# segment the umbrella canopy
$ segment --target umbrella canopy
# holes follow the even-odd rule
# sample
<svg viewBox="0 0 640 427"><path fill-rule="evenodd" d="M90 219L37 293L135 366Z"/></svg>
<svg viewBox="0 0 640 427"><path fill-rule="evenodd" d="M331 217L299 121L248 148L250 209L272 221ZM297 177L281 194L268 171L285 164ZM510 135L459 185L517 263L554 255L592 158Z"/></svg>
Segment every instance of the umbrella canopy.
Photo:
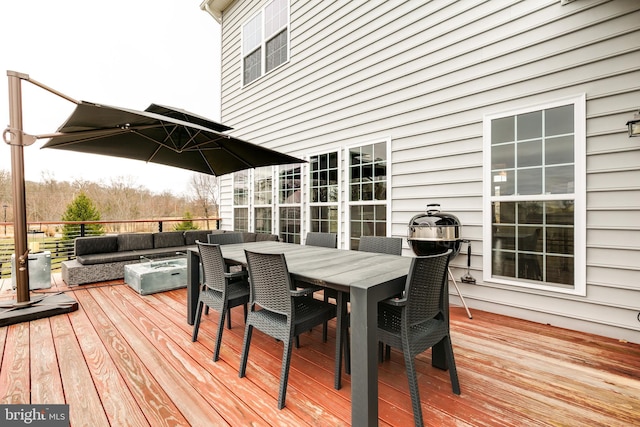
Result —
<svg viewBox="0 0 640 427"><path fill-rule="evenodd" d="M139 111L81 101L56 134L47 135L50 139L42 147L105 155L139 160L172 166L212 175L221 175L245 169L273 165L305 162L300 159L224 134L211 128L215 125L224 126L183 110L153 104L148 108L154 111ZM211 127L202 126L208 123Z"/></svg>
<svg viewBox="0 0 640 427"><path fill-rule="evenodd" d="M216 122L204 117L195 114L182 109L156 104L152 104L144 110L146 111L159 114L180 120L191 123L194 123L207 128L220 132L223 132L234 128Z"/></svg>

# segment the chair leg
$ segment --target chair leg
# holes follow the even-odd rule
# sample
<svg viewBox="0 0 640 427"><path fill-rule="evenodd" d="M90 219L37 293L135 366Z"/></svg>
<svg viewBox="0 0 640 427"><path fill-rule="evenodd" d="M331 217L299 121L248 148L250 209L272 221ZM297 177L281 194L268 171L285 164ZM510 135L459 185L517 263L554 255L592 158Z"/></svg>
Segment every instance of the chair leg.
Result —
<svg viewBox="0 0 640 427"><path fill-rule="evenodd" d="M208 315L209 313L209 306L206 306L205 309L205 313L203 314Z"/></svg>
<svg viewBox="0 0 640 427"><path fill-rule="evenodd" d="M386 345L385 350L385 354L386 360L390 360L391 350L391 346L387 345Z"/></svg>
<svg viewBox="0 0 640 427"><path fill-rule="evenodd" d="M450 374L450 378L452 385L453 394L460 395L461 392L457 372L453 351L451 340L448 335L445 339L445 348Z"/></svg>
<svg viewBox="0 0 640 427"><path fill-rule="evenodd" d="M248 312L247 308L247 304L246 303L243 305L244 313L244 320L246 324L246 322Z"/></svg>
<svg viewBox="0 0 640 427"><path fill-rule="evenodd" d="M322 330L323 343L326 343L327 341L328 322L325 321L323 324L323 332ZM329 298L328 297L325 290L323 293L323 298L325 303L327 303Z"/></svg>
<svg viewBox="0 0 640 427"><path fill-rule="evenodd" d="M415 367L415 359L408 351L404 351L404 356L411 398L414 417L414 423L416 427L423 427L423 422L417 377Z"/></svg>
<svg viewBox="0 0 640 427"><path fill-rule="evenodd" d="M292 339L290 337L289 340L284 342L283 357L282 361L281 374L279 394L278 405L278 409L283 409L285 405L286 394L288 381L288 377L291 355L291 343Z"/></svg>
<svg viewBox="0 0 640 427"><path fill-rule="evenodd" d="M228 308L227 311L227 327L230 331L231 329L231 308Z"/></svg>
<svg viewBox="0 0 640 427"><path fill-rule="evenodd" d="M193 333L192 336L192 342L198 341L197 340L197 339L202 313L204 303L201 301L199 301L198 304L195 316Z"/></svg>
<svg viewBox="0 0 640 427"><path fill-rule="evenodd" d="M351 367L350 358L350 341L349 326L347 323L343 332L344 348L345 369L345 373L349 375L351 374L350 365Z"/></svg>
<svg viewBox="0 0 640 427"><path fill-rule="evenodd" d="M246 369L249 350L253 327L252 325L246 325L243 343L242 353L240 365L239 370L239 377L242 378L245 376Z"/></svg>
<svg viewBox="0 0 640 427"><path fill-rule="evenodd" d="M213 357L213 362L217 362L219 358L219 354L224 327L224 323L226 311L224 306L220 311L220 317L216 336L216 340Z"/></svg>

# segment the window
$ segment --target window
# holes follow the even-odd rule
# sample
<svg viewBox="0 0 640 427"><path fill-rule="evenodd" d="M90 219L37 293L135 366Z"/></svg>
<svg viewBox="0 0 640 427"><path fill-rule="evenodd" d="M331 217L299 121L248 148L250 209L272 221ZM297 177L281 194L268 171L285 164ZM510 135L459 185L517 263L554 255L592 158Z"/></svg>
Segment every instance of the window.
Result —
<svg viewBox="0 0 640 427"><path fill-rule="evenodd" d="M310 227L309 231L316 232L329 232L338 233L339 215L339 164L338 151L310 156L309 162L310 166L309 181L310 190L309 195Z"/></svg>
<svg viewBox="0 0 640 427"><path fill-rule="evenodd" d="M485 253L485 280L522 286L584 295L585 183L585 101L583 96L505 114L487 116L484 121L485 171Z"/></svg>
<svg viewBox="0 0 640 427"><path fill-rule="evenodd" d="M250 231L261 233L273 233L273 206L272 208L274 190L273 189L273 168L269 166L254 169L252 174L249 170L238 171L233 174L233 206L233 223L235 231L249 232Z"/></svg>
<svg viewBox="0 0 640 427"><path fill-rule="evenodd" d="M274 0L269 3L259 12L242 26L242 50L243 86L248 84L288 61L289 39L289 9L288 0Z"/></svg>
<svg viewBox="0 0 640 427"><path fill-rule="evenodd" d="M234 218L233 222L235 231L242 231L246 232L249 231L248 204L249 206L249 174L247 169L243 171L240 171L233 174L234 207L233 214L234 214Z"/></svg>
<svg viewBox="0 0 640 427"><path fill-rule="evenodd" d="M272 233L272 226L273 222L272 213L273 191L273 168L269 166L254 169L253 203L254 207L254 231L258 233Z"/></svg>
<svg viewBox="0 0 640 427"><path fill-rule="evenodd" d="M300 228L301 222L301 164L295 164L293 165L285 165L280 167L278 190L278 195L279 233L279 237L281 241L289 243L301 243L300 238L301 232Z"/></svg>
<svg viewBox="0 0 640 427"><path fill-rule="evenodd" d="M359 239L361 235L374 236L387 236L388 207L387 202L387 162L389 145L386 141L373 144L349 148L349 192L350 210L350 249L358 249Z"/></svg>

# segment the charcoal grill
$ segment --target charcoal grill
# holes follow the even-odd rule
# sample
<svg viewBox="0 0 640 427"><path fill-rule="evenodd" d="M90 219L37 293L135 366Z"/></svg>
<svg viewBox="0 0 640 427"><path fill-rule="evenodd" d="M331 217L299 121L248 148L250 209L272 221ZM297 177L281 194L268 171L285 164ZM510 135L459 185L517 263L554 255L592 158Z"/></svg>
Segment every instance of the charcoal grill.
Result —
<svg viewBox="0 0 640 427"><path fill-rule="evenodd" d="M414 253L418 256L434 255L444 253L451 248L450 260L456 257L460 251L462 240L460 237L460 231L461 227L460 222L455 215L439 211L440 204L428 204L425 212L416 215L410 220L408 230L407 239Z"/></svg>
<svg viewBox="0 0 640 427"><path fill-rule="evenodd" d="M461 226L460 222L456 216L452 214L440 211L440 204L428 204L425 212L413 216L409 222L407 234L407 239L414 253L418 256L424 256L441 254L446 252L451 249L450 260L454 258L459 254L463 240L460 237ZM453 276L449 268L448 274L454 285L470 319L472 316Z"/></svg>

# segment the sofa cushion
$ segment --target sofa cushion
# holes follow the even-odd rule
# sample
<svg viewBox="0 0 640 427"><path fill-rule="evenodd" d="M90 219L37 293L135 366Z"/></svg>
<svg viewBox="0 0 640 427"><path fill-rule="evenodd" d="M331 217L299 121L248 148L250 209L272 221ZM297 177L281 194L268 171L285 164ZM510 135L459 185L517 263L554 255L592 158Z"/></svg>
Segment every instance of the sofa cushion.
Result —
<svg viewBox="0 0 640 427"><path fill-rule="evenodd" d="M243 232L243 242L255 242L256 240L256 233L250 232Z"/></svg>
<svg viewBox="0 0 640 427"><path fill-rule="evenodd" d="M153 234L153 248L164 248L169 247L184 246L185 242L184 237L184 233L180 231L174 231L170 232L159 232Z"/></svg>
<svg viewBox="0 0 640 427"><path fill-rule="evenodd" d="M184 244L187 246L192 246L196 245L196 240L199 240L201 242L207 242L207 235L213 232L211 230L188 230L184 232Z"/></svg>
<svg viewBox="0 0 640 427"><path fill-rule="evenodd" d="M141 251L135 251L139 256L143 256L151 259L172 257L173 258L187 255L186 254L186 248L183 244L183 246L168 247L162 248L157 248Z"/></svg>
<svg viewBox="0 0 640 427"><path fill-rule="evenodd" d="M98 254L87 254L75 257L80 264L87 265L91 265L129 261L140 261L140 252L134 251L123 251L119 252L115 252Z"/></svg>
<svg viewBox="0 0 640 427"><path fill-rule="evenodd" d="M76 256L81 256L85 254L95 254L115 252L118 250L118 243L117 236L113 235L111 236L102 236L80 237L76 238L74 242Z"/></svg>
<svg viewBox="0 0 640 427"><path fill-rule="evenodd" d="M126 233L124 234L120 234L117 236L118 246L118 250L119 252L136 250L153 249L153 233Z"/></svg>

